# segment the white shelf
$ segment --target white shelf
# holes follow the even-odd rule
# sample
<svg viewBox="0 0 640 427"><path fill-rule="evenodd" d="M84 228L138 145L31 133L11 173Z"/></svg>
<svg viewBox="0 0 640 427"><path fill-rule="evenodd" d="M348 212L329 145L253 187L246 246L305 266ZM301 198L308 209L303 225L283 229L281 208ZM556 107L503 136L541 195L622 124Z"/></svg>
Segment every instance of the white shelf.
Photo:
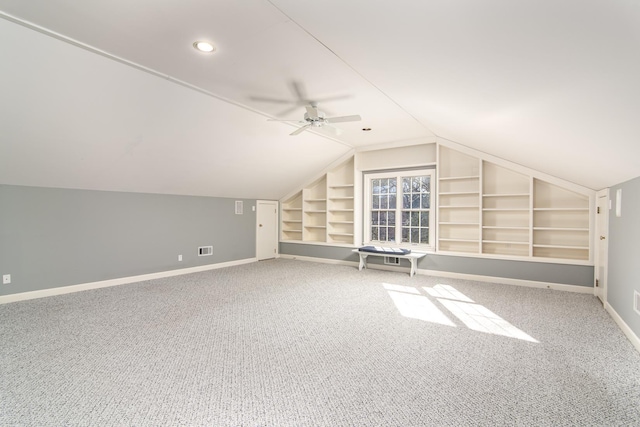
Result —
<svg viewBox="0 0 640 427"><path fill-rule="evenodd" d="M283 208L284 211L302 211L302 208Z"/></svg>
<svg viewBox="0 0 640 427"><path fill-rule="evenodd" d="M326 229L326 226L316 225L305 225L304 228L322 229Z"/></svg>
<svg viewBox="0 0 640 427"><path fill-rule="evenodd" d="M330 200L353 200L353 197L332 197L330 198L328 199Z"/></svg>
<svg viewBox="0 0 640 427"><path fill-rule="evenodd" d="M329 233L329 235L334 236L342 236L353 237L354 234L352 233Z"/></svg>
<svg viewBox="0 0 640 427"><path fill-rule="evenodd" d="M479 176L458 176L456 177L440 177L439 180L442 181L464 180L480 179L479 178Z"/></svg>
<svg viewBox="0 0 640 427"><path fill-rule="evenodd" d="M325 198L323 199L306 199L303 201L308 202L326 202L327 199Z"/></svg>
<svg viewBox="0 0 640 427"><path fill-rule="evenodd" d="M476 239L466 239L446 238L440 238L439 241L446 242L460 242L477 243L480 241Z"/></svg>
<svg viewBox="0 0 640 427"><path fill-rule="evenodd" d="M528 197L531 195L528 193L513 193L509 194L483 194L483 197Z"/></svg>
<svg viewBox="0 0 640 427"><path fill-rule="evenodd" d="M479 206L442 206L441 204L440 209L479 209Z"/></svg>
<svg viewBox="0 0 640 427"><path fill-rule="evenodd" d="M342 184L338 185L332 185L328 188L334 189L347 188L353 188L354 186L354 184Z"/></svg>
<svg viewBox="0 0 640 427"><path fill-rule="evenodd" d="M355 222L351 221L329 221L329 223L334 224L352 224Z"/></svg>
<svg viewBox="0 0 640 427"><path fill-rule="evenodd" d="M481 228L486 229L490 229L509 230L528 230L531 228L527 226L484 226Z"/></svg>
<svg viewBox="0 0 640 427"><path fill-rule="evenodd" d="M331 212L352 212L355 210L353 209L331 209Z"/></svg>
<svg viewBox="0 0 640 427"><path fill-rule="evenodd" d="M299 220L284 220L281 222L288 223L300 223L303 221Z"/></svg>
<svg viewBox="0 0 640 427"><path fill-rule="evenodd" d="M478 195L480 194L479 191L471 191L467 192L443 192L439 193L441 197L442 196L446 196L465 195Z"/></svg>
<svg viewBox="0 0 640 427"><path fill-rule="evenodd" d="M473 223L455 222L441 222L438 224L443 225L464 226L472 226L477 227L481 224L477 223Z"/></svg>
<svg viewBox="0 0 640 427"><path fill-rule="evenodd" d="M527 208L484 208L481 210L489 212L497 212L504 211L502 212L521 211L527 211L528 213L529 209Z"/></svg>
<svg viewBox="0 0 640 427"><path fill-rule="evenodd" d="M569 211L589 211L589 208L535 208L532 210L537 211L550 211L550 212L554 211L558 212L565 211L571 212Z"/></svg>
<svg viewBox="0 0 640 427"><path fill-rule="evenodd" d="M590 230L587 228L582 228L560 227L533 227L534 232L535 231L568 231L583 232L587 232Z"/></svg>
<svg viewBox="0 0 640 427"><path fill-rule="evenodd" d="M326 214L327 211L325 210L305 210L305 213L318 214Z"/></svg>
<svg viewBox="0 0 640 427"><path fill-rule="evenodd" d="M493 240L482 240L483 243L487 243L504 244L526 245L528 246L529 244L529 242L513 241Z"/></svg>
<svg viewBox="0 0 640 427"><path fill-rule="evenodd" d="M564 249L574 249L583 250L587 250L590 248L587 246L581 246L561 245L555 245L537 244L533 244L534 249L535 248L543 248Z"/></svg>

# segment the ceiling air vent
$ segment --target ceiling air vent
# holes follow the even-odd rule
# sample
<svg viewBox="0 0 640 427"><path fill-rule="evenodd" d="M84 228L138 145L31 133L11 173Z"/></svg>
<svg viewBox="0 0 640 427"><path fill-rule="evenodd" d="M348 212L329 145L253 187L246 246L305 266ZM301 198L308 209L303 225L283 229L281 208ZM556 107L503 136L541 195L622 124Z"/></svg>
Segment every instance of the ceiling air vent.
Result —
<svg viewBox="0 0 640 427"><path fill-rule="evenodd" d="M238 215L242 215L243 213L243 201L235 201L235 214Z"/></svg>

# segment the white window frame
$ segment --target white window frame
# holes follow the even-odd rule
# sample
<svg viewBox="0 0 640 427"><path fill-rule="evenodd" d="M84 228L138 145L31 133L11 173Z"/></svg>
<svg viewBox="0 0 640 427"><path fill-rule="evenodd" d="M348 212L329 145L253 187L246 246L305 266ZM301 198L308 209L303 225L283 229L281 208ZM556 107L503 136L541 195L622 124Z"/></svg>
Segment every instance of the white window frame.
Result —
<svg viewBox="0 0 640 427"><path fill-rule="evenodd" d="M435 215L436 211L435 200L435 169L414 169L412 170L401 170L378 172L368 172L364 174L364 197L363 240L365 245L372 245L413 249L417 249L425 251L435 251L436 235L435 236L436 226ZM430 176L429 229L429 244L425 244L402 242L402 183L401 179L407 177L414 177L417 176ZM397 178L397 186L395 215L396 221L395 233L396 241L392 242L375 240L371 240L371 234L372 220L371 216L372 210L372 194L373 190L372 185L374 179Z"/></svg>

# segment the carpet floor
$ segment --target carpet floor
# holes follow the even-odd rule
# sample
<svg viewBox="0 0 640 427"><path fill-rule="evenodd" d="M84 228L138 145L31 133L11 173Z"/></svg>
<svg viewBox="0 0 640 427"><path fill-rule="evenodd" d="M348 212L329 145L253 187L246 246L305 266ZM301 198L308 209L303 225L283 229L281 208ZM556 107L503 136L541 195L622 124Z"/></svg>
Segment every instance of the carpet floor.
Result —
<svg viewBox="0 0 640 427"><path fill-rule="evenodd" d="M592 295L381 271L280 259L211 271L2 305L0 309L0 425L5 426L532 426L617 426L640 425L640 355Z"/></svg>

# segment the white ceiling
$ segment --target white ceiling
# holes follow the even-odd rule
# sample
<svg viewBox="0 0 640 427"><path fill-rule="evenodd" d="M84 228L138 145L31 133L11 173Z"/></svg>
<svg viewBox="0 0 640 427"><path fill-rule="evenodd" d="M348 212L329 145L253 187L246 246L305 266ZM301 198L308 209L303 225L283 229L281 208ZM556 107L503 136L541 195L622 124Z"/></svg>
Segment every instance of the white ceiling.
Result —
<svg viewBox="0 0 640 427"><path fill-rule="evenodd" d="M178 2L139 0L132 2L57 0L0 0L0 113L0 183L144 192L278 199L354 149L386 143L449 140L593 189L605 188L640 175L640 26L640 3L630 0L590 1L580 0L517 2L503 0L415 1L374 2L361 0L326 0L319 2L296 0L185 0ZM304 110L283 105L255 100L259 97L293 99L292 82L297 82L311 99L342 98L319 104L328 116L361 114L362 122L340 124L344 132L337 140L309 132L290 138L294 127L267 118L301 118ZM218 51L208 55L193 50L192 42L203 39L213 41Z"/></svg>

